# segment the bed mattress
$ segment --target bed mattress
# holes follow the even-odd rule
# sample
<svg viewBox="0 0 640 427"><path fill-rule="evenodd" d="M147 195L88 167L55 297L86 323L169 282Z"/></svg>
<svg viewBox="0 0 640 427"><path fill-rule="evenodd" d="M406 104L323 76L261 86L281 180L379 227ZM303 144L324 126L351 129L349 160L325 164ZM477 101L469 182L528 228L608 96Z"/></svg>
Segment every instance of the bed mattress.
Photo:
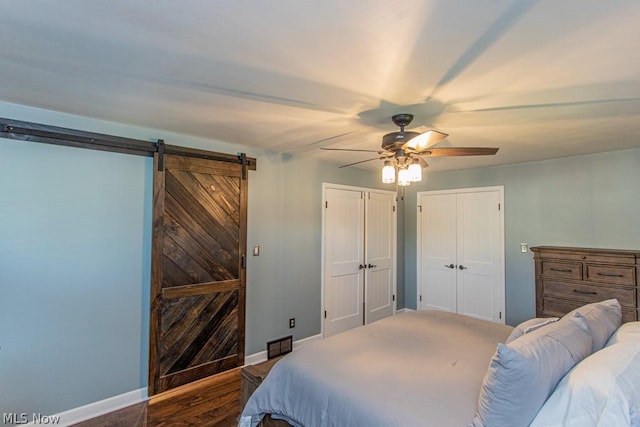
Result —
<svg viewBox="0 0 640 427"><path fill-rule="evenodd" d="M504 341L511 331L511 327L455 314L436 311L420 311L399 314L305 346L289 355L276 364L265 380L256 390L245 406L240 421L240 427L255 427L266 413L285 420L294 426L423 426L467 426L475 415L479 391L490 361L498 343Z"/></svg>

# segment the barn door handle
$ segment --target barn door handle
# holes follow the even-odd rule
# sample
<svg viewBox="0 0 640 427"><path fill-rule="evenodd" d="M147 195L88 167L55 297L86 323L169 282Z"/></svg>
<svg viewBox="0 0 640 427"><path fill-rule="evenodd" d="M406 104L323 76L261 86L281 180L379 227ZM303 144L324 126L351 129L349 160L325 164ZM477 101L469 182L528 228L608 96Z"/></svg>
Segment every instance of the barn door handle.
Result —
<svg viewBox="0 0 640 427"><path fill-rule="evenodd" d="M458 269L459 268L461 270L467 269L468 268L462 265L459 265Z"/></svg>
<svg viewBox="0 0 640 427"><path fill-rule="evenodd" d="M447 265L443 265L448 268L453 269L455 268L455 265L454 264L451 264Z"/></svg>

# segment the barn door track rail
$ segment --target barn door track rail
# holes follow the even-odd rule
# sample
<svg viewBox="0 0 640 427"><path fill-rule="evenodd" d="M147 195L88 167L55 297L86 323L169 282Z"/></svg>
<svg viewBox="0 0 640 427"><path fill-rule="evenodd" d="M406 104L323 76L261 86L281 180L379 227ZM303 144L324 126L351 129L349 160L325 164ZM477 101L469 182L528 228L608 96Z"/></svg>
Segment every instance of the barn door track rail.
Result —
<svg viewBox="0 0 640 427"><path fill-rule="evenodd" d="M157 152L162 158L166 154L172 154L235 163L243 165L243 178L246 178L246 170L256 170L257 160L251 157L247 157L245 153L234 155L165 144L164 140L160 139L155 142L84 131L4 118L0 118L0 137L28 142L36 142L73 147L121 153L151 157Z"/></svg>

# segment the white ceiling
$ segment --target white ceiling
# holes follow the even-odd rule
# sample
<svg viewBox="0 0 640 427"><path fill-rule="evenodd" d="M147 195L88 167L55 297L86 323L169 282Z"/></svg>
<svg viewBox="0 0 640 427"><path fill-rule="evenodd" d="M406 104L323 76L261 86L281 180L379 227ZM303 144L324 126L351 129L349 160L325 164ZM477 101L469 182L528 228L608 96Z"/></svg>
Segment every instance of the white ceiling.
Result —
<svg viewBox="0 0 640 427"><path fill-rule="evenodd" d="M341 164L372 158L372 154L322 151L320 147L378 149L383 134L397 130L389 118L395 113L408 112L416 116L410 128L438 129L451 135L437 146L485 146L501 148L497 156L429 159L432 171L484 166L640 147L640 2L636 0L546 0L542 1L470 0L287 0L101 1L71 0L3 0L0 4L0 100L306 156ZM380 167L376 160L363 166Z"/></svg>

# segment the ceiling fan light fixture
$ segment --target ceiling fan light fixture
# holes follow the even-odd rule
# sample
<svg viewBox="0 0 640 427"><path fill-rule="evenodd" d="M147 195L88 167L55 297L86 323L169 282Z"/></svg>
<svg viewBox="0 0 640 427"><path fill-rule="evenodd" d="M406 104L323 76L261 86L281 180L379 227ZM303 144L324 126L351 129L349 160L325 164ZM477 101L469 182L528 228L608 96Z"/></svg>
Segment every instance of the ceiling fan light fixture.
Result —
<svg viewBox="0 0 640 427"><path fill-rule="evenodd" d="M385 134L382 139L382 150L335 148L321 148L327 150L378 152L378 157L355 162L340 166L341 168L371 161L385 159L381 174L382 182L386 184L397 183L398 186L407 186L414 182L422 181L422 168L429 167L423 156L439 157L450 156L462 156L491 155L496 154L499 148L477 147L439 147L435 148L431 146L449 135L439 131L431 130L421 133L414 131L405 131L405 127L411 123L414 115L407 113L401 113L392 116L393 123L401 129L398 131Z"/></svg>
<svg viewBox="0 0 640 427"><path fill-rule="evenodd" d="M409 178L410 182L417 182L422 181L422 167L419 162L418 158L414 158L411 163L408 167L407 172L408 170Z"/></svg>
<svg viewBox="0 0 640 427"><path fill-rule="evenodd" d="M394 183L395 181L395 168L391 163L389 160L385 161L384 165L382 169L382 182L387 184Z"/></svg>
<svg viewBox="0 0 640 427"><path fill-rule="evenodd" d="M410 180L409 170L406 168L402 168L398 170L398 186L406 186L410 185L411 181Z"/></svg>

